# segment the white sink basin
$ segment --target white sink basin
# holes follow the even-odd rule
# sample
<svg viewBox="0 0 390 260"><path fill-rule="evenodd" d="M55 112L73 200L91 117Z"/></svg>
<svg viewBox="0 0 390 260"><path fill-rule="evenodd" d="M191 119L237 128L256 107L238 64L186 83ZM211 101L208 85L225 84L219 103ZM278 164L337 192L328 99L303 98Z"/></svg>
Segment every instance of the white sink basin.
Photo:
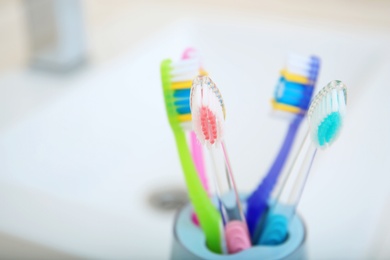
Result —
<svg viewBox="0 0 390 260"><path fill-rule="evenodd" d="M387 51L390 41L388 35L349 28L329 28L312 25L303 26L260 20L239 23L226 20L181 22L166 29L114 62L95 68L88 68L69 79L61 77L46 79L29 72L23 72L17 80L8 80L7 84L14 84L22 90L21 94L33 92L34 88L53 88L58 95L53 95L16 120L0 128L0 232L11 234L76 256L107 259L147 257L157 259L168 258L171 244L173 214L158 213L149 208L145 199L154 188L170 185L182 185L183 180L172 134L167 121L160 82L159 62L166 57L178 58L185 47L194 46L203 54L205 66L223 94L227 108L226 140L238 185L242 191L250 191L266 171L276 152L287 127L287 123L270 117L270 99L281 68L288 52L316 54L323 59L318 87L322 87L332 79L342 79L349 87L348 120L338 142L331 149L319 154L299 208L308 228L307 239L310 259L329 258L357 259L371 254L380 212L388 198L387 187L390 180L390 144L389 101L390 63ZM4 113L16 111L20 104L8 100Z"/></svg>

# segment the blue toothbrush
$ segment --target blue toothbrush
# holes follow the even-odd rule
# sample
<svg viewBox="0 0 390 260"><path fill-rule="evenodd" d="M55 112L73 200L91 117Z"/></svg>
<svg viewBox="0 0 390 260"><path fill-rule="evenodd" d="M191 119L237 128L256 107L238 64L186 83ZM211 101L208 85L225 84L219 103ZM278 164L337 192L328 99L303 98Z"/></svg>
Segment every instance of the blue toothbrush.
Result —
<svg viewBox="0 0 390 260"><path fill-rule="evenodd" d="M274 109L292 113L294 116L290 124L283 143L274 161L265 177L254 192L247 198L247 205L246 218L252 242L256 242L259 238L262 227L264 213L267 211L269 197L279 177L290 151L301 122L305 115L310 103L314 90L314 86L317 79L320 63L320 59L314 56L306 57L296 55L289 58L285 69L281 71L281 76L276 88L274 100L272 100L272 105Z"/></svg>

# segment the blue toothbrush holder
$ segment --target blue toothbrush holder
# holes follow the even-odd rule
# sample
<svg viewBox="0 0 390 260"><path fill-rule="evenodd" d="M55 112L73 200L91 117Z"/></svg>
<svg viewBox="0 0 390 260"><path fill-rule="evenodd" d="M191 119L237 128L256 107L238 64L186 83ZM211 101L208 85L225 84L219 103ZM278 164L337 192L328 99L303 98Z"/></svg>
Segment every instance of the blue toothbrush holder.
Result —
<svg viewBox="0 0 390 260"><path fill-rule="evenodd" d="M202 259L215 260L232 260L255 259L265 259L269 260L286 259L307 259L305 247L306 235L306 228L301 218L296 214L289 226L288 236L285 242L282 244L274 246L254 246L251 248L235 254L226 255L222 255L211 252L206 246L205 238L200 228L193 224L191 220L192 208L190 204L188 204L177 213L174 224L174 238L171 255L171 259L176 260L198 260Z"/></svg>

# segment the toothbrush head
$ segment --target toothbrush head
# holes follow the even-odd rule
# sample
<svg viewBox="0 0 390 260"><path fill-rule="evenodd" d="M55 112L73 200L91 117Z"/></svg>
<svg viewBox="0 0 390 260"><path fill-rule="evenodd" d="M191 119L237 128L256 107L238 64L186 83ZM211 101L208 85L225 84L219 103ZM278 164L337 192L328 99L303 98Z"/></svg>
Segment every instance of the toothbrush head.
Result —
<svg viewBox="0 0 390 260"><path fill-rule="evenodd" d="M199 76L194 79L191 90L190 101L193 129L201 143L209 147L219 143L222 139L223 135L223 126L225 118L225 109L223 100L220 92L213 81L207 76Z"/></svg>
<svg viewBox="0 0 390 260"><path fill-rule="evenodd" d="M298 55L290 55L285 68L281 72L281 76L275 90L274 98L272 101L272 105L274 109L292 113L295 114L305 114L309 107L319 70L320 62L319 58L312 56L307 57Z"/></svg>
<svg viewBox="0 0 390 260"><path fill-rule="evenodd" d="M309 109L308 114L310 133L313 141L316 146L320 148L325 148L331 145L337 138L341 130L346 110L347 98L347 90L346 86L342 81L334 80L327 84L315 97Z"/></svg>
<svg viewBox="0 0 390 260"><path fill-rule="evenodd" d="M200 58L196 57L191 57L173 63L171 60L164 60L161 64L161 75L166 108L169 120L172 128L181 127L186 130L191 130L191 113L189 101L190 94L190 90L193 78L202 73L200 66Z"/></svg>

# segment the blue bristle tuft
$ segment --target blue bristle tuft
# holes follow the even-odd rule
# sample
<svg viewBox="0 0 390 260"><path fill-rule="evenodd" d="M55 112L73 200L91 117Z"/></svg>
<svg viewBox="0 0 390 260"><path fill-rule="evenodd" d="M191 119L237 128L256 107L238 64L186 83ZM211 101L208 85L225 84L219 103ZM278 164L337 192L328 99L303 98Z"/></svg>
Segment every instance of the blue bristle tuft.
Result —
<svg viewBox="0 0 390 260"><path fill-rule="evenodd" d="M282 244L286 239L288 235L288 220L286 216L279 214L272 214L267 217L266 225L261 238L260 239L259 244L263 245L274 246Z"/></svg>
<svg viewBox="0 0 390 260"><path fill-rule="evenodd" d="M320 146L323 146L331 142L337 135L341 127L341 116L339 112L333 112L327 116L320 124L318 127L318 142Z"/></svg>
<svg viewBox="0 0 390 260"><path fill-rule="evenodd" d="M175 99L174 104L176 108L177 113L182 115L183 114L187 114L191 113L190 106L190 89L181 89L179 90L175 90L173 95Z"/></svg>
<svg viewBox="0 0 390 260"><path fill-rule="evenodd" d="M177 113L183 115L183 114L187 114L191 113L191 110L189 105L187 106L177 107L176 109Z"/></svg>
<svg viewBox="0 0 390 260"><path fill-rule="evenodd" d="M178 90L175 90L173 95L174 95L175 98L189 98L190 94L190 89L182 89Z"/></svg>
<svg viewBox="0 0 390 260"><path fill-rule="evenodd" d="M190 106L189 99L190 98L187 98L183 99L179 99L175 101L174 102L175 106L178 107L185 107L189 106L188 107Z"/></svg>
<svg viewBox="0 0 390 260"><path fill-rule="evenodd" d="M281 77L279 81L278 86L275 93L275 100L279 103L283 103L289 105L298 107L305 110L309 107L314 87L310 85L305 85L293 82L286 81L284 77Z"/></svg>

